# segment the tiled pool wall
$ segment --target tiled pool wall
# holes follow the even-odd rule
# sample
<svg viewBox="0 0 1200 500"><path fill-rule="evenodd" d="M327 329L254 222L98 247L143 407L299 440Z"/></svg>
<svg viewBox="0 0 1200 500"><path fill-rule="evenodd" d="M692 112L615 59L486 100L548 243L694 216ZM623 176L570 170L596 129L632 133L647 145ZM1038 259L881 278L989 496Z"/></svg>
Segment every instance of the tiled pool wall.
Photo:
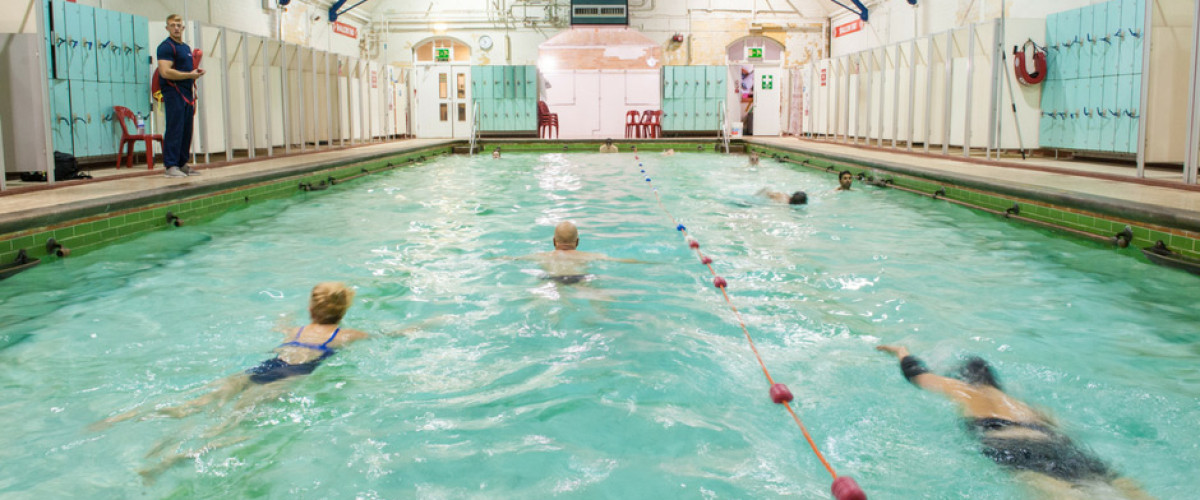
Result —
<svg viewBox="0 0 1200 500"><path fill-rule="evenodd" d="M574 153L587 152L597 152L602 141L558 142L500 142L481 139L478 144L480 148L479 154L490 154L495 147L500 147L502 153L543 152L570 152ZM710 139L700 139L693 141L682 140L678 142L641 142L637 139L629 139L613 138L613 143L619 148L619 152L626 153L631 152L631 146L637 146L639 152L661 152L671 148L677 152L716 152L724 149L722 145ZM736 148L740 146L731 144L731 148Z"/></svg>
<svg viewBox="0 0 1200 500"><path fill-rule="evenodd" d="M944 189L944 194L939 197L1003 213L1015 204L1020 206L1019 217L1105 238L1111 238L1128 226L1132 229L1133 239L1130 246L1140 248L1152 246L1161 239L1170 249L1188 257L1200 257L1200 233L1153 224L1056 204L977 189L957 186L947 182L941 182L888 171L878 167L865 167L848 162L833 160L791 151L753 145L747 145L747 152L754 151L765 157L773 157L818 170L836 172L849 170L856 176L880 176L897 186L930 195Z"/></svg>
<svg viewBox="0 0 1200 500"><path fill-rule="evenodd" d="M73 255L93 250L132 236L173 227L166 217L170 211L187 225L211 219L232 209L268 200L286 198L303 194L302 184L318 185L328 182L330 178L343 179L368 172L377 172L416 163L423 160L451 152L451 147L438 147L402 153L393 156L338 166L322 170L247 184L170 201L109 212L102 212L42 227L16 231L0 236L0 266L11 264L22 248L29 258L47 258L46 242L51 238L72 251Z"/></svg>
<svg viewBox="0 0 1200 500"><path fill-rule="evenodd" d="M349 164L318 171L248 184L171 201L110 212L103 212L46 226L0 235L0 266L13 262L19 250L24 249L29 258L44 258L48 256L46 243L51 237L77 255L135 235L172 227L166 215L172 213L188 224L213 218L232 209L267 200L286 198L304 193L301 184L320 185L331 177L339 179L406 165L451 152L453 147L446 146L403 153L390 157ZM818 170L837 172L848 170L857 175L872 176L883 175L896 186L931 195L944 188L944 198L1000 212L1019 203L1021 217L1110 239L1128 225L1134 236L1131 246L1148 247L1160 240L1177 252L1190 257L1200 257L1200 233L1171 228L1058 205L925 179L779 149L749 145L746 149ZM481 141L484 153L499 145L503 152L595 152L598 145L594 142L564 143L502 143ZM640 152L660 152L666 150L716 152L720 146L712 141L668 143L636 143ZM613 140L627 153L630 143Z"/></svg>

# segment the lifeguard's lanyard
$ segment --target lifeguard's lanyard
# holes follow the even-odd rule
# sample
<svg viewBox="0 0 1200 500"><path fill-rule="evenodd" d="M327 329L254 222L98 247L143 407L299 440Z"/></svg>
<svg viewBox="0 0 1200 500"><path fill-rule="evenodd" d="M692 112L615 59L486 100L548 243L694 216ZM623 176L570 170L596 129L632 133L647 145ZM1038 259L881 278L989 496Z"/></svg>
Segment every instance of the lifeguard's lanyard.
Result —
<svg viewBox="0 0 1200 500"><path fill-rule="evenodd" d="M193 114L195 111L195 99L188 99L179 87L175 84L173 80L168 79L164 76L160 78L173 88L174 88L187 105L191 107ZM176 44L172 41L170 43L174 54L177 58L177 51ZM193 89L194 91L194 84Z"/></svg>

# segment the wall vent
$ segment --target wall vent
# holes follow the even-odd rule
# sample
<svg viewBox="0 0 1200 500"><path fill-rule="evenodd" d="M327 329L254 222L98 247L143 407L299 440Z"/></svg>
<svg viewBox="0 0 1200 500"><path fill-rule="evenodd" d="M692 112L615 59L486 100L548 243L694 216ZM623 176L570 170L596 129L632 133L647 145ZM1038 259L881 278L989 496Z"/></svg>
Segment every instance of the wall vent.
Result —
<svg viewBox="0 0 1200 500"><path fill-rule="evenodd" d="M628 25L628 0L571 0L571 25Z"/></svg>

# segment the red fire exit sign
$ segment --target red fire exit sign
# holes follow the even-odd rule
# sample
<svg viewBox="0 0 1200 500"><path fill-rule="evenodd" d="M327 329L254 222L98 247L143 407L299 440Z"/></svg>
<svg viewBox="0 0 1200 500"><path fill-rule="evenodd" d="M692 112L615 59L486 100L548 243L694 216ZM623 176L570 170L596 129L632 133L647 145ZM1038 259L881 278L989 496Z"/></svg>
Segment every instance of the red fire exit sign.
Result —
<svg viewBox="0 0 1200 500"><path fill-rule="evenodd" d="M861 30L863 26L863 23L861 19L856 19L856 20L834 27L834 36L835 38L844 36Z"/></svg>

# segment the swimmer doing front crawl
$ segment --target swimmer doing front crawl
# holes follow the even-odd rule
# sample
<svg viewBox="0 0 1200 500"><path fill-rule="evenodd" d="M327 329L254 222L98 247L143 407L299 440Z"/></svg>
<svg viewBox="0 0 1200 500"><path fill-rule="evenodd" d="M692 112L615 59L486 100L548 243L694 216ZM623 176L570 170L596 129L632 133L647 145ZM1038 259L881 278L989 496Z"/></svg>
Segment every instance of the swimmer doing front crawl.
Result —
<svg viewBox="0 0 1200 500"><path fill-rule="evenodd" d="M887 352L897 357L904 375L910 383L928 391L939 393L957 403L966 420L966 425L981 443L981 452L998 464L1015 470L1022 478L1049 498L1060 499L1123 499L1144 500L1153 498L1139 488L1133 480L1120 477L1099 459L1079 447L1057 429L1047 416L1003 392L989 364L978 357L969 359L959 371L957 379L930 373L922 361L910 354L905 346L879 345L876 350Z"/></svg>

